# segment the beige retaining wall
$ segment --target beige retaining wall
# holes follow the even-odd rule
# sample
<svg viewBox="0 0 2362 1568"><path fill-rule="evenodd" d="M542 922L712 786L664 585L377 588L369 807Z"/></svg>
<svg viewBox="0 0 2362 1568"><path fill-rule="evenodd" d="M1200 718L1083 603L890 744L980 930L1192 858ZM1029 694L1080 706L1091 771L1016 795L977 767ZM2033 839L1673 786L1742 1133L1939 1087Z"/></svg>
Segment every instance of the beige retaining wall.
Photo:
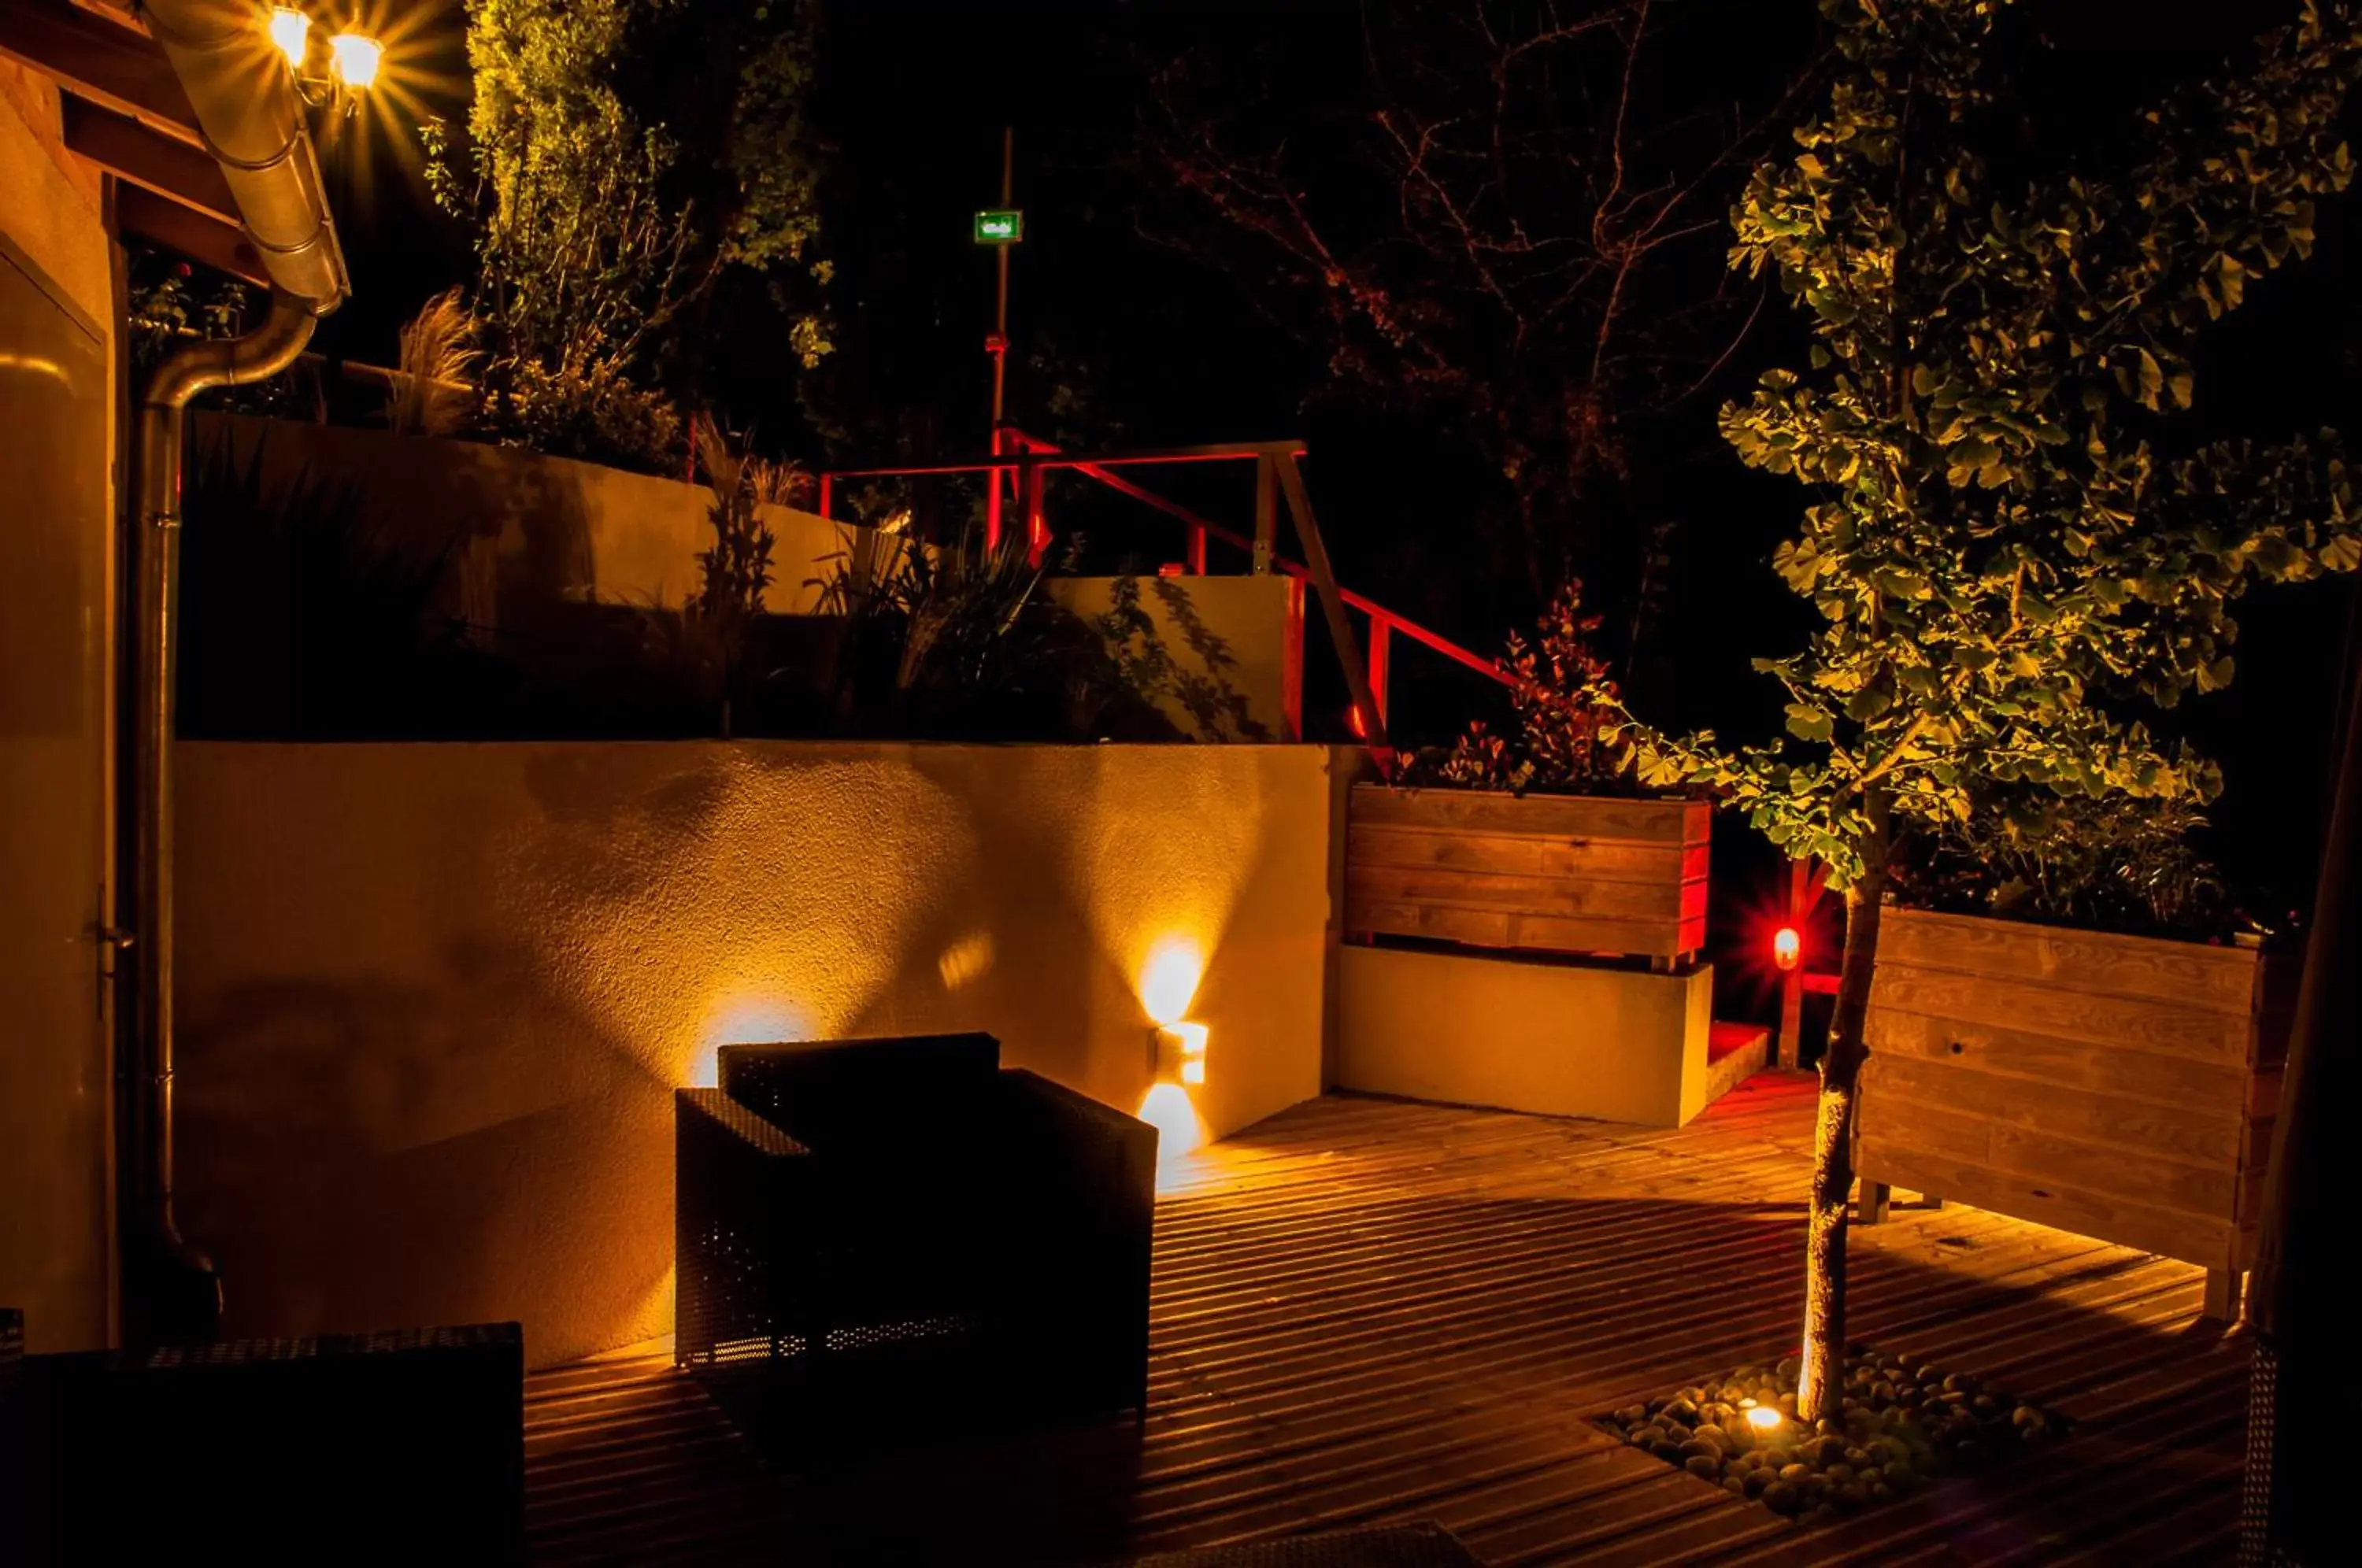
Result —
<svg viewBox="0 0 2362 1568"><path fill-rule="evenodd" d="M711 1079L713 1047L727 1042L982 1027L1000 1035L1006 1057L1132 1111L1147 1091L1150 977L1201 975L1185 1015L1209 1027L1209 1074L1195 1100L1207 1136L1222 1135L1320 1091L1333 790L1331 754L1311 746L982 746L756 744L304 745L193 744L181 747L182 1216L226 1270L231 1332L290 1333L517 1317L537 1365L669 1331L671 1286L671 1088Z"/></svg>
<svg viewBox="0 0 2362 1568"><path fill-rule="evenodd" d="M266 486L290 485L299 474L354 487L369 534L436 549L454 536L468 541L456 554L453 611L479 626L494 627L535 602L553 600L677 606L701 581L697 556L712 543L707 488L507 447L202 412L191 419L200 461L225 448L241 467L260 458ZM816 606L826 561L856 529L806 512L769 505L761 512L776 540L766 607L775 613L811 613Z"/></svg>
<svg viewBox="0 0 2362 1568"><path fill-rule="evenodd" d="M1135 578L1139 608L1149 625L1145 635L1134 635L1125 653L1139 659L1152 636L1174 666L1172 678L1157 694L1157 706L1183 734L1203 741L1292 741L1301 738L1304 591L1300 580L1275 574ZM1121 578L1050 579L1046 587L1054 601L1086 619L1097 620L1111 611Z"/></svg>
<svg viewBox="0 0 2362 1568"><path fill-rule="evenodd" d="M1334 1082L1339 1088L1443 1102L1668 1127L1683 1126L1708 1104L1714 1087L1708 1061L1712 1025L1712 966L1691 965L1671 973L1470 952L1348 945L1339 950Z"/></svg>

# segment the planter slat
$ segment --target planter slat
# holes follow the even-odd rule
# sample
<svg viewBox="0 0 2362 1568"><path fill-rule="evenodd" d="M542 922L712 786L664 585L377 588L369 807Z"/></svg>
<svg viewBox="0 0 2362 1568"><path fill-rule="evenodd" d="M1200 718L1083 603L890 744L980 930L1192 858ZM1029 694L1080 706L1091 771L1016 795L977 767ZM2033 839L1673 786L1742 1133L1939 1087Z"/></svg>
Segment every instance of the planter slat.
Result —
<svg viewBox="0 0 2362 1568"><path fill-rule="evenodd" d="M1354 865L1424 868L1440 867L1503 874L1585 878L1595 880L1650 883L1702 879L1708 875L1710 850L1705 844L1686 846L1480 834L1469 831L1364 824L1357 821L1349 829L1349 856Z"/></svg>
<svg viewBox="0 0 2362 1568"><path fill-rule="evenodd" d="M1996 977L2054 983L2071 989L2187 1002L2246 1016L2251 1008L2256 955L2250 951L1914 911L1908 919L1881 932L1879 961Z"/></svg>
<svg viewBox="0 0 2362 1568"><path fill-rule="evenodd" d="M2246 1121L2236 1096L2224 1096L2209 1107L2176 1107L2038 1081L1980 1073L1962 1066L1894 1054L1880 1058L1881 1092L1925 1105L1943 1106L1965 1085L1970 1100L1995 1121L2032 1132L2080 1140L2137 1156L2147 1155L2223 1171L2236 1169Z"/></svg>
<svg viewBox="0 0 2362 1568"><path fill-rule="evenodd" d="M1587 839L1682 845L1705 842L1709 835L1711 809L1705 802L1539 795L1516 796L1506 792L1437 789L1395 790L1381 785L1356 785L1352 806L1353 821L1371 824L1463 830L1512 835Z"/></svg>
<svg viewBox="0 0 2362 1568"><path fill-rule="evenodd" d="M2236 1146L2213 1170L2146 1153L2028 1130L2011 1121L1990 1102L1970 1099L1979 1086L1959 1082L1949 1087L1963 1099L1941 1104L1904 1098L1882 1066L1877 1089L1880 1104L1871 1126L1880 1137L1906 1141L1930 1153L2036 1184L2049 1183L2114 1201L2136 1203L2201 1220L2231 1213L2235 1198Z"/></svg>
<svg viewBox="0 0 2362 1568"><path fill-rule="evenodd" d="M2202 1264L2224 1279L2246 1264L2276 1097L2280 1020L2278 977L2256 951L2031 926L1988 919L1888 910L1882 925L1857 1129L1858 1166L1867 1184L1904 1187Z"/></svg>
<svg viewBox="0 0 2362 1568"><path fill-rule="evenodd" d="M2200 1220L2067 1187L2047 1179L2031 1178L1934 1154L1905 1140L1865 1133L1859 1146L1858 1159L1865 1172L1876 1170L1878 1181L1914 1191L1938 1195L2033 1222L2188 1262L2229 1258L2238 1239L2233 1227L2225 1221Z"/></svg>
<svg viewBox="0 0 2362 1568"><path fill-rule="evenodd" d="M2243 1067L2129 1049L2095 1051L2084 1043L2020 1030L1899 1011L1881 1005L1875 993L1865 1032L1871 1053L1954 1061L1969 1070L2107 1093L2135 1100L2199 1108L2237 1101L2249 1077Z"/></svg>
<svg viewBox="0 0 2362 1568"><path fill-rule="evenodd" d="M2107 994L1965 972L1931 970L1882 961L1877 973L1882 1004L1899 1011L2022 1029L2098 1046L2120 1046L2234 1066L2249 1061L2253 1025L2250 1016L2126 994Z"/></svg>
<svg viewBox="0 0 2362 1568"><path fill-rule="evenodd" d="M1611 882L1566 877L1515 876L1439 867L1414 868L1381 866L1348 865L1347 899L1496 911L1563 918L1676 919L1687 912L1691 888L1705 885L1669 880L1657 883Z"/></svg>
<svg viewBox="0 0 2362 1568"><path fill-rule="evenodd" d="M1556 918L1431 905L1397 904L1372 901L1348 904L1348 925L1352 930L1412 936L1483 947L1587 954L1636 954L1650 952L1650 944L1665 940L1663 922ZM1702 922L1690 946L1674 951L1689 951L1704 944Z"/></svg>
<svg viewBox="0 0 2362 1568"><path fill-rule="evenodd" d="M1406 790L1357 784L1352 792L1345 858L1344 925L1349 934L1406 936L1487 947L1647 956L1665 963L1695 952L1704 943L1712 812L1704 802L1584 799L1439 790Z"/></svg>

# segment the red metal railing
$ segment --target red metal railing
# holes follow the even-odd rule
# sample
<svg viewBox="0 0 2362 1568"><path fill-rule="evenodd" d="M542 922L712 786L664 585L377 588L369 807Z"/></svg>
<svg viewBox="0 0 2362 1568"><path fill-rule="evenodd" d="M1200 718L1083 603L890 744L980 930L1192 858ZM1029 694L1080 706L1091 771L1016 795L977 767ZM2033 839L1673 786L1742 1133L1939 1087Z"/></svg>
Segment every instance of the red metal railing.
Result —
<svg viewBox="0 0 2362 1568"><path fill-rule="evenodd" d="M1388 767L1392 757L1385 740L1394 635L1397 633L1436 654L1514 690L1520 682L1496 661L1473 652L1368 598L1335 584L1296 465L1307 449L1296 441L1235 443L1102 454L1074 454L1015 428L1005 428L996 440L992 458L978 461L832 470L820 476L818 507L822 517L830 515L835 481L842 479L976 474L988 475L987 546L999 547L1006 490L1021 505L1031 559L1039 565L1053 537L1043 512L1043 477L1052 470L1076 471L1181 523L1185 532L1185 569L1190 575L1207 575L1207 542L1213 538L1248 553L1253 573L1279 571L1313 586L1331 612L1331 631L1354 702L1350 716L1356 732ZM1253 459L1258 467L1253 535L1237 532L1120 475L1122 468ZM1283 497L1294 516L1309 564L1288 560L1276 553L1277 517ZM1347 608L1366 616L1369 626L1365 663L1341 616Z"/></svg>

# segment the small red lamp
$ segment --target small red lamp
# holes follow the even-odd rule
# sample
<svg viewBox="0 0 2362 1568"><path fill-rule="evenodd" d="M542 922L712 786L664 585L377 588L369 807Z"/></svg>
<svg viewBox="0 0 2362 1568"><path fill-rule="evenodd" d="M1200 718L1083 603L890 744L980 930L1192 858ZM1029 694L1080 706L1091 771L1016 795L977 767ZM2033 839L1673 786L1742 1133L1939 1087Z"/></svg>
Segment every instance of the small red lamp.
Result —
<svg viewBox="0 0 2362 1568"><path fill-rule="evenodd" d="M1783 972L1795 970L1800 963L1802 947L1800 933L1794 926L1783 926L1776 932L1772 942L1773 955L1777 967Z"/></svg>

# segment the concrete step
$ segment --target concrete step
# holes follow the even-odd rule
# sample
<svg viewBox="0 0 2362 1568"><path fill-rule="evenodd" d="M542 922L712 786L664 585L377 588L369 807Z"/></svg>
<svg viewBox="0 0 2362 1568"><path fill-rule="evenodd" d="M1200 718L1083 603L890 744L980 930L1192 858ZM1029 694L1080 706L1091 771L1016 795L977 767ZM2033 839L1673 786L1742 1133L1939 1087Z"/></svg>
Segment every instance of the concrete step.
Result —
<svg viewBox="0 0 2362 1568"><path fill-rule="evenodd" d="M1708 1045L1706 1101L1709 1105L1769 1064L1771 1046L1771 1030L1760 1023L1717 1021L1711 1024Z"/></svg>

